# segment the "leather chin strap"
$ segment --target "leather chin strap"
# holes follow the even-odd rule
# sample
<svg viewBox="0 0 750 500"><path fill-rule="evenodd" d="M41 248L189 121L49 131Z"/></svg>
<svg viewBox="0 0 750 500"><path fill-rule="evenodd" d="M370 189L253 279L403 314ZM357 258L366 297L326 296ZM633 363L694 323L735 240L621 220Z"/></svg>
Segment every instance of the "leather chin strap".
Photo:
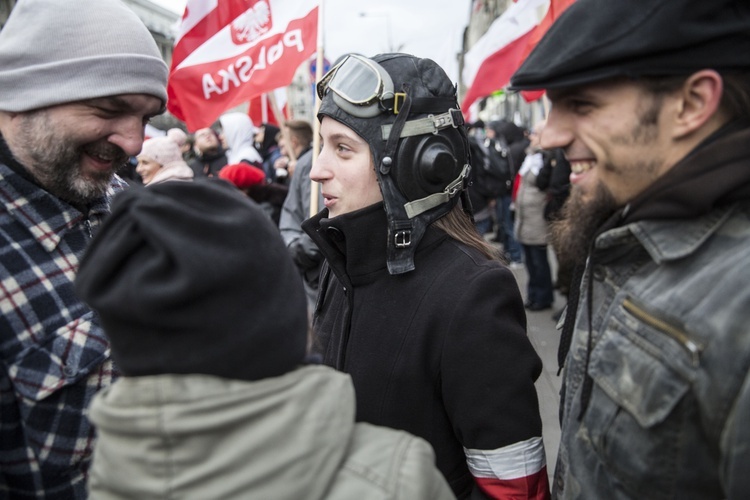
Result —
<svg viewBox="0 0 750 500"><path fill-rule="evenodd" d="M434 193L426 197L406 203L405 208L406 213L409 218L413 218L448 201L463 190L465 186L465 181L468 176L470 169L470 165L466 164L457 178L447 185L443 192Z"/></svg>
<svg viewBox="0 0 750 500"><path fill-rule="evenodd" d="M409 93L409 87L405 83L404 90L406 97L394 123L383 127L388 127L386 147L377 174L380 181L388 224L387 259L388 272L392 275L402 274L415 269L414 256L417 247L429 225L449 212L458 200L457 194L461 193L466 185L466 178L470 167L466 165L459 176L447 186L443 192L410 202L398 189L393 178L390 174L399 140L404 137L434 132L447 126L456 126L457 118L454 123L452 110L442 115L407 122L412 103Z"/></svg>

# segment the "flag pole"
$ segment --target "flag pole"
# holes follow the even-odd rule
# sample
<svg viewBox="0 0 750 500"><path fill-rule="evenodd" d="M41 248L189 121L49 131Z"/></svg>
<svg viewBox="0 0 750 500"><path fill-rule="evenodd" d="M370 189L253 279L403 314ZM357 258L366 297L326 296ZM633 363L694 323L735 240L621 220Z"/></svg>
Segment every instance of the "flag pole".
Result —
<svg viewBox="0 0 750 500"><path fill-rule="evenodd" d="M324 38L323 34L324 30L324 6L325 0L320 0L318 16L317 46L316 55L316 62L315 83L321 80L323 75L324 53ZM312 162L314 166L317 159L320 146L320 123L317 118L317 114L320 104L320 100L315 89L314 93L313 132ZM311 217L318 213L319 209L319 184L311 180L310 199L310 215Z"/></svg>
<svg viewBox="0 0 750 500"><path fill-rule="evenodd" d="M267 94L268 101L270 105L272 113L275 118L277 123L278 123L280 128L282 128L286 119L285 117L279 108L277 100L275 94L275 90Z"/></svg>
<svg viewBox="0 0 750 500"><path fill-rule="evenodd" d="M261 111L262 123L267 123L268 121L268 107L267 94L265 93L261 95Z"/></svg>

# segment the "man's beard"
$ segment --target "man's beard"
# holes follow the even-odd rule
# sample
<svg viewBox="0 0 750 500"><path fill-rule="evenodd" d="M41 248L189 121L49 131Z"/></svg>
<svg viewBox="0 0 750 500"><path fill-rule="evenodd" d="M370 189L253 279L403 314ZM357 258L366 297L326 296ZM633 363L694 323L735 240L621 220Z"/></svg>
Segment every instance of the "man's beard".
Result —
<svg viewBox="0 0 750 500"><path fill-rule="evenodd" d="M128 155L120 148L103 139L94 143L78 144L68 135L50 126L46 111L42 110L24 115L18 133L13 141L14 145L24 151L30 164L25 166L45 189L56 196L75 205L85 205L99 198L105 194L116 170L127 161ZM81 170L81 161L84 153L95 156L112 159L113 168L106 171L92 171L84 175Z"/></svg>
<svg viewBox="0 0 750 500"><path fill-rule="evenodd" d="M570 195L561 210L561 218L551 224L551 229L553 244L560 259L565 259L567 263L574 265L585 262L593 240L602 224L613 215L618 208L617 203L608 189L599 182L596 187L592 198L584 201L584 194L579 187L573 185Z"/></svg>

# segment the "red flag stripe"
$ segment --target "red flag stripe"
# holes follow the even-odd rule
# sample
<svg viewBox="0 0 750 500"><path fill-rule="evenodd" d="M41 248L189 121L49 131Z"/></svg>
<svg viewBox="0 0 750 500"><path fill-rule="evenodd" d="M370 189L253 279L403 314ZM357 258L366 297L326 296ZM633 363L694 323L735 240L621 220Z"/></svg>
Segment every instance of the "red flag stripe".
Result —
<svg viewBox="0 0 750 500"><path fill-rule="evenodd" d="M575 0L551 0L547 13L543 19L533 31L524 54L518 66L522 64L531 52L536 46L554 22ZM541 98L545 92L544 90L538 90L534 91L521 91L522 96L526 102L532 102Z"/></svg>
<svg viewBox="0 0 750 500"><path fill-rule="evenodd" d="M490 26L488 31L467 54L464 72L464 81L470 86L462 103L465 114L474 101L506 86L512 75L520 66L552 24L575 0L518 0ZM546 2L550 2L546 14L537 25L528 24L531 20L529 13L542 6ZM541 97L544 91L523 93L524 99L530 102ZM522 31L516 38L504 43L509 33L515 33ZM472 59L483 59L480 63L472 62Z"/></svg>
<svg viewBox="0 0 750 500"><path fill-rule="evenodd" d="M488 30L471 48L464 58L463 80L469 88L462 104L462 109L467 110L474 101L504 87L521 62L531 33L538 24L539 9L549 5L549 0L520 0L513 4L498 18L490 26Z"/></svg>
<svg viewBox="0 0 750 500"><path fill-rule="evenodd" d="M468 89L461 106L463 110L467 110L474 101L504 87L520 64L521 59L532 32L528 32L489 56L483 61L477 72L473 85Z"/></svg>

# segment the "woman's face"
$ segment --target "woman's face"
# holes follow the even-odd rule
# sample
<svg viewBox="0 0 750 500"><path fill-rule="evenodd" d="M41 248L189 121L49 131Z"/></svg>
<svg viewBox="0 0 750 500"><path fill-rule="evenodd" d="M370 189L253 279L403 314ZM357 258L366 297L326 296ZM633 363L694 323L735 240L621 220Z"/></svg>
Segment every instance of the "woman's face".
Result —
<svg viewBox="0 0 750 500"><path fill-rule="evenodd" d="M151 158L150 157L141 155L142 156L138 156L138 164L136 168L136 172L140 175L143 181L144 185L149 184L162 165Z"/></svg>
<svg viewBox="0 0 750 500"><path fill-rule="evenodd" d="M320 125L321 151L311 171L310 176L312 180L321 184L321 192L330 217L334 217L360 209L383 200L377 179L369 146L361 137L348 127L330 117L324 117Z"/></svg>

